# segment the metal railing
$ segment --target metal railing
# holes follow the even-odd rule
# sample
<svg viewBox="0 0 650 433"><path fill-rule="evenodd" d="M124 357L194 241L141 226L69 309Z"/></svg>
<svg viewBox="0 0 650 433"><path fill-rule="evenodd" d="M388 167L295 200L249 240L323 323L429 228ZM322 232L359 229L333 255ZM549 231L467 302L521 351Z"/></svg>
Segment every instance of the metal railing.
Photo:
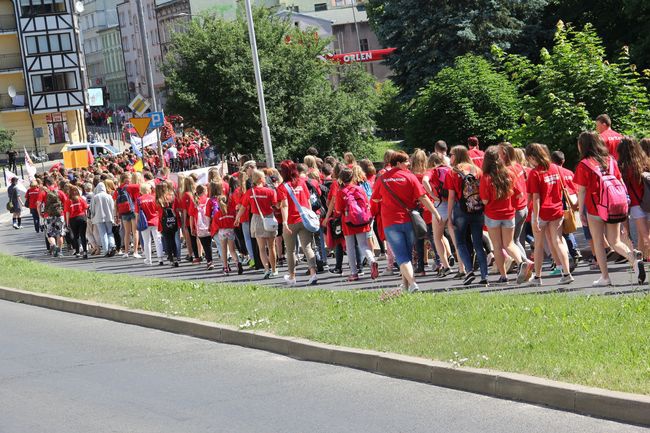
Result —
<svg viewBox="0 0 650 433"><path fill-rule="evenodd" d="M0 56L0 71L5 70L22 69L22 64L21 55L16 53L17 54L5 54Z"/></svg>
<svg viewBox="0 0 650 433"><path fill-rule="evenodd" d="M2 14L4 15L0 15L0 33L3 32L12 32L17 30L17 28L16 19L14 15L8 14Z"/></svg>

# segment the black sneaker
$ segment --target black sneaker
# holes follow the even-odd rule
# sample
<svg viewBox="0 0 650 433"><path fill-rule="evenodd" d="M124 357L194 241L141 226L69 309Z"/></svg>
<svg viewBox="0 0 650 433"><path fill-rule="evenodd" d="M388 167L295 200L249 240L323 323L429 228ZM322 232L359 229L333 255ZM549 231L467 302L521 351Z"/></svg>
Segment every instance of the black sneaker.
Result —
<svg viewBox="0 0 650 433"><path fill-rule="evenodd" d="M448 258L448 262L450 266L451 267L455 265L455 257L452 255L451 254Z"/></svg>
<svg viewBox="0 0 650 433"><path fill-rule="evenodd" d="M465 278L466 274L462 272L459 272L452 278L456 280L463 279Z"/></svg>
<svg viewBox="0 0 650 433"><path fill-rule="evenodd" d="M173 264L174 267L179 267L179 261L177 260L175 260Z"/></svg>
<svg viewBox="0 0 650 433"><path fill-rule="evenodd" d="M620 255L618 255L614 262L616 264L622 264L627 262L628 261L627 258Z"/></svg>
<svg viewBox="0 0 650 433"><path fill-rule="evenodd" d="M469 272L465 277L463 283L465 286L469 285L474 281L476 277L474 273L475 272Z"/></svg>
<svg viewBox="0 0 650 433"><path fill-rule="evenodd" d="M635 272L639 284L643 284L645 282L646 278L646 272L644 266L644 262L641 260L636 261Z"/></svg>
<svg viewBox="0 0 650 433"><path fill-rule="evenodd" d="M330 273L335 274L341 275L343 271L339 268L331 268L329 271Z"/></svg>
<svg viewBox="0 0 650 433"><path fill-rule="evenodd" d="M487 279L481 279L479 283L480 286L488 287L489 285L489 283Z"/></svg>
<svg viewBox="0 0 650 433"><path fill-rule="evenodd" d="M238 271L238 275L242 275L244 271L243 266L241 262L238 262L237 265Z"/></svg>
<svg viewBox="0 0 650 433"><path fill-rule="evenodd" d="M508 284L509 282L509 280L507 276L501 276L497 282L497 283L502 284Z"/></svg>

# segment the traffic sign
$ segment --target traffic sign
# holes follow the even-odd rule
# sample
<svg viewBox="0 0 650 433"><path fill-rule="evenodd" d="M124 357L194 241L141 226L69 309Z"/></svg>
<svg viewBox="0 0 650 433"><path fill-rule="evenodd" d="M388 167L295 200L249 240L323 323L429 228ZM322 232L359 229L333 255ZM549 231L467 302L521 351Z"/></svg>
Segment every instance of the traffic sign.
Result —
<svg viewBox="0 0 650 433"><path fill-rule="evenodd" d="M128 107L135 113L140 116L142 116L150 106L149 102L141 95L139 93L131 102Z"/></svg>
<svg viewBox="0 0 650 433"><path fill-rule="evenodd" d="M147 131L151 123L151 117L140 117L138 118L134 117L129 120L138 134L140 138L143 138Z"/></svg>
<svg viewBox="0 0 650 433"><path fill-rule="evenodd" d="M144 116L151 118L151 124L148 126L151 128L158 128L163 126L164 124L164 113L162 112L150 112L152 113L148 113Z"/></svg>

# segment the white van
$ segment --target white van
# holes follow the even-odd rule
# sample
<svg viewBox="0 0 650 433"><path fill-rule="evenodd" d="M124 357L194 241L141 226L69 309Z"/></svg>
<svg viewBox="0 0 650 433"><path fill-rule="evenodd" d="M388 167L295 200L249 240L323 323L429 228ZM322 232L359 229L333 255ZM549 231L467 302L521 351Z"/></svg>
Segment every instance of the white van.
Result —
<svg viewBox="0 0 650 433"><path fill-rule="evenodd" d="M64 147L62 151L68 151L85 150L88 148L90 149L95 157L102 156L113 156L123 153L113 146L109 144L101 142L95 142L93 143L80 143L70 144Z"/></svg>

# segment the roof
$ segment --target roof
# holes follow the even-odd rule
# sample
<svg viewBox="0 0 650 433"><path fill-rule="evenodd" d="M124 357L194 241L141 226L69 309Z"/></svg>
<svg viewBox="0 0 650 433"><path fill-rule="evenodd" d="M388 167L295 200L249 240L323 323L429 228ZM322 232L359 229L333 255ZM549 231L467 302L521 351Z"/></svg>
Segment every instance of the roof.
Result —
<svg viewBox="0 0 650 433"><path fill-rule="evenodd" d="M332 21L323 17L313 15L309 13L303 13L295 12L287 10L281 10L275 14L280 17L286 17L299 18L297 19L303 18L314 21L324 23L322 24L328 25L332 24Z"/></svg>
<svg viewBox="0 0 650 433"><path fill-rule="evenodd" d="M327 9L329 10L322 11L302 12L301 14L323 19L331 21L333 26L340 25L355 23L355 18L354 16L356 13L356 22L368 22L367 12L364 10L356 10L354 15L353 13L353 7L342 7L344 8Z"/></svg>

